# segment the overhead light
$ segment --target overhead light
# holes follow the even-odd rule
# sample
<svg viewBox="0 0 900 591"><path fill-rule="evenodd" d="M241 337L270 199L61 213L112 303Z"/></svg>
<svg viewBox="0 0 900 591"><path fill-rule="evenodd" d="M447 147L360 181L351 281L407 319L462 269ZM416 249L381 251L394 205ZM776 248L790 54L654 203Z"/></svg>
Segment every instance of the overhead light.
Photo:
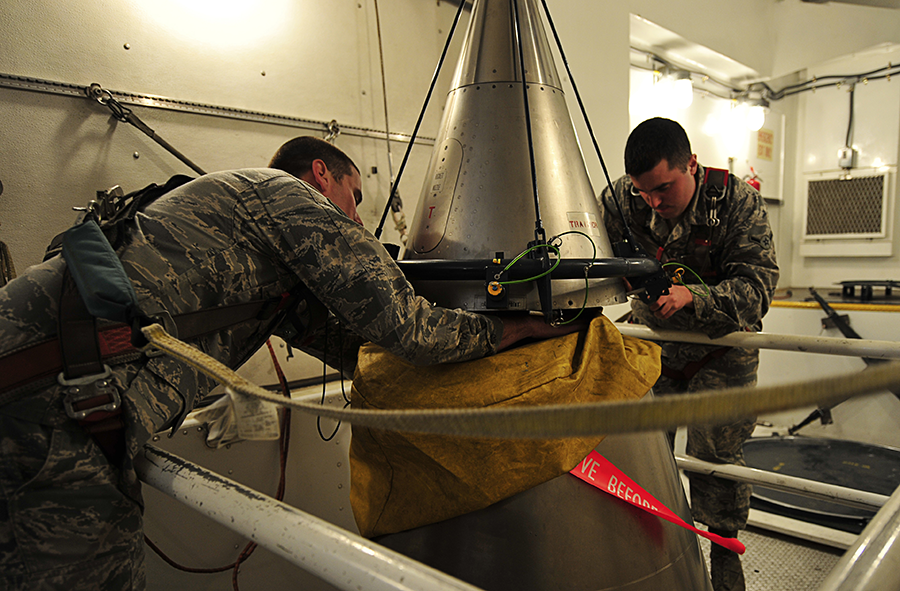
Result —
<svg viewBox="0 0 900 591"><path fill-rule="evenodd" d="M747 128L751 131L757 131L762 128L765 123L766 113L770 104L764 99L760 98L758 99L750 99L746 101L748 107L746 121Z"/></svg>
<svg viewBox="0 0 900 591"><path fill-rule="evenodd" d="M684 109L690 106L693 100L693 89L691 75L689 71L669 67L665 67L662 73L672 81L670 95L670 99L673 107L680 109Z"/></svg>
<svg viewBox="0 0 900 591"><path fill-rule="evenodd" d="M230 49L271 42L277 33L290 28L293 22L304 22L301 4L290 0L262 0L251 2L244 0L155 0L151 2L144 0L129 0L140 12L156 22L154 30L163 35L172 35L184 40L189 44L183 46L186 51L199 51L198 46L207 46L219 54Z"/></svg>

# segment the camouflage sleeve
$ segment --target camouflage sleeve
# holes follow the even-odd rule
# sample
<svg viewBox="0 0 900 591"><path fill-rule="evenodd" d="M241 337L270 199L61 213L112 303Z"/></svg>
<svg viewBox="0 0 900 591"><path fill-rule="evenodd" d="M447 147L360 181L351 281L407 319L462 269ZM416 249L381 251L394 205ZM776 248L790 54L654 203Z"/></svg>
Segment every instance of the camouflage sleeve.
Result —
<svg viewBox="0 0 900 591"><path fill-rule="evenodd" d="M779 270L776 260L773 237L765 205L758 193L742 181L737 181L728 219L724 223L724 234L721 244L713 245L713 259L717 272L723 277L716 285L711 285L709 297L694 295L694 309L691 330L699 330L714 339L738 330L759 329L761 320L769 308L779 276Z"/></svg>
<svg viewBox="0 0 900 591"><path fill-rule="evenodd" d="M479 358L495 352L502 336L502 323L495 318L433 306L415 293L394 261L374 236L345 216L341 211L308 185L286 175L277 177L257 189L263 215L253 215L262 233L290 269L343 324L361 338L376 343L415 364L422 365Z"/></svg>
<svg viewBox="0 0 900 591"><path fill-rule="evenodd" d="M614 244L623 240L625 232L623 219L617 204L621 205L620 198L625 187L624 176L613 183L614 193L620 197L614 196L608 186L602 192L598 200L599 207L602 219L607 231L610 242Z"/></svg>

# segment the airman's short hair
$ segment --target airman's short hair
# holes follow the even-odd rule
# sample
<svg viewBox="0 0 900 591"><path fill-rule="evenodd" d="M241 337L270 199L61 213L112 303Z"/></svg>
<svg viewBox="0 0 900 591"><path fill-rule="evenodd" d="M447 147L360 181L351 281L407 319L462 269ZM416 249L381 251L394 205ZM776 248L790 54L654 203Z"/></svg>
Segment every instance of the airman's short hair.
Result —
<svg viewBox="0 0 900 591"><path fill-rule="evenodd" d="M625 172L632 177L637 177L653 169L664 159L668 162L670 169L675 168L686 172L692 154L690 142L686 133L680 124L672 120L658 117L646 120L637 126L631 133L627 141L625 149Z"/></svg>
<svg viewBox="0 0 900 591"><path fill-rule="evenodd" d="M353 169L359 170L352 160L342 151L330 143L318 138L310 136L301 136L285 142L276 152L269 163L269 167L285 171L294 176L299 178L310 171L314 160L320 159L324 162L334 178L338 182Z"/></svg>

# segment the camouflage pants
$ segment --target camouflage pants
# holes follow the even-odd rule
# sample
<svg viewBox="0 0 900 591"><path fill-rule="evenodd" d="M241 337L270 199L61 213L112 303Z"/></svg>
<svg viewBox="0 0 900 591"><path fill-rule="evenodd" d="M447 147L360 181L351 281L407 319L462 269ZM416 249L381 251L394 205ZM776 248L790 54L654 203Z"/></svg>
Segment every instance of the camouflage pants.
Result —
<svg viewBox="0 0 900 591"><path fill-rule="evenodd" d="M751 485L700 474L689 474L692 515L695 520L719 530L734 531L745 529L749 512ZM676 380L661 376L654 387L654 394L660 396L695 392L704 390L755 385L758 366L758 352L741 349L733 349L720 358L709 361L689 380ZM745 419L726 425L693 425L688 427L687 454L709 462L745 465L742 446L752 433L756 419ZM666 344L663 362L670 367L681 369L687 361L701 358L710 349L681 344L676 348Z"/></svg>
<svg viewBox="0 0 900 591"><path fill-rule="evenodd" d="M119 491L119 470L110 465L97 444L75 423L53 427L0 414L0 589L33 590L142 590L145 586L143 563L142 517L139 505Z"/></svg>

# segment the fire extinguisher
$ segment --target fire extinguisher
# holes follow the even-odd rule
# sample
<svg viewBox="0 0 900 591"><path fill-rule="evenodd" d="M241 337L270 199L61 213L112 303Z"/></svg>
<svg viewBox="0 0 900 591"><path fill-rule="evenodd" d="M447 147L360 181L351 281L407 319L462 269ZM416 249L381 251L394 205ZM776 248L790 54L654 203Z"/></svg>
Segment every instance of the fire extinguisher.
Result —
<svg viewBox="0 0 900 591"><path fill-rule="evenodd" d="M751 165L750 170L752 175L746 175L743 180L744 180L752 187L758 191L760 191L761 184L761 180Z"/></svg>

